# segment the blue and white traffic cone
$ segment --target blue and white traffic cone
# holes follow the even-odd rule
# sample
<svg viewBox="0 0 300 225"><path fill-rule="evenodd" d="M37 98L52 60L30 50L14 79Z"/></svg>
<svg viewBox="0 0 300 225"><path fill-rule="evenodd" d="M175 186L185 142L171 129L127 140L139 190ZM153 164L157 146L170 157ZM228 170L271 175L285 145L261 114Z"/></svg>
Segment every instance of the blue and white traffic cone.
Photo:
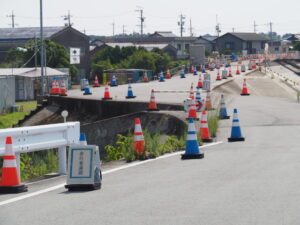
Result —
<svg viewBox="0 0 300 225"><path fill-rule="evenodd" d="M229 138L228 139L229 142L244 141L245 139L242 135L239 122L237 111L237 109L234 109L233 114L233 120L231 133L231 137Z"/></svg>
<svg viewBox="0 0 300 225"><path fill-rule="evenodd" d="M196 104L197 112L200 112L203 104L201 96L201 93L199 89L197 89L196 94Z"/></svg>
<svg viewBox="0 0 300 225"><path fill-rule="evenodd" d="M83 95L92 95L92 93L90 89L88 80L86 78L85 83L85 87Z"/></svg>
<svg viewBox="0 0 300 225"><path fill-rule="evenodd" d="M204 64L202 67L202 73L206 73L205 66Z"/></svg>
<svg viewBox="0 0 300 225"><path fill-rule="evenodd" d="M87 145L87 142L85 133L80 133L80 140L79 138L80 145Z"/></svg>
<svg viewBox="0 0 300 225"><path fill-rule="evenodd" d="M185 75L184 69L182 69L180 74L180 78L186 78Z"/></svg>
<svg viewBox="0 0 300 225"><path fill-rule="evenodd" d="M194 76L198 75L197 71L197 67L195 65L195 69L193 73Z"/></svg>
<svg viewBox="0 0 300 225"><path fill-rule="evenodd" d="M132 87L130 83L128 85L128 93L126 97L127 99L131 98L135 98L136 96L133 95Z"/></svg>
<svg viewBox="0 0 300 225"><path fill-rule="evenodd" d="M199 159L204 158L204 153L201 153L199 149L199 146L197 138L196 130L195 126L194 121L191 117L189 120L189 121L187 137L186 142L186 149L184 155L183 153L181 159Z"/></svg>
<svg viewBox="0 0 300 225"><path fill-rule="evenodd" d="M227 115L227 111L225 101L224 95L222 94L221 93L220 107L219 114L219 118L222 119L230 119L230 116Z"/></svg>
<svg viewBox="0 0 300 225"><path fill-rule="evenodd" d="M117 81L115 75L113 75L110 86L113 87L114 86L118 86Z"/></svg>
<svg viewBox="0 0 300 225"><path fill-rule="evenodd" d="M159 78L159 82L165 82L164 76L162 71L161 73L160 71Z"/></svg>

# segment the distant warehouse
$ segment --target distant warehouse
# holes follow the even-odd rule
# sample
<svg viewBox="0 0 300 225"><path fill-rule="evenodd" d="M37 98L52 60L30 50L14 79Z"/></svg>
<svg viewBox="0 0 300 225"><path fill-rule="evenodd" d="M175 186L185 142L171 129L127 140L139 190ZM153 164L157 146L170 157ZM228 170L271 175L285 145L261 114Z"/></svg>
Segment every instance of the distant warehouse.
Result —
<svg viewBox="0 0 300 225"><path fill-rule="evenodd" d="M4 111L9 112L12 106L15 105L15 77L9 76L5 76L0 74L0 114L4 113L2 112Z"/></svg>

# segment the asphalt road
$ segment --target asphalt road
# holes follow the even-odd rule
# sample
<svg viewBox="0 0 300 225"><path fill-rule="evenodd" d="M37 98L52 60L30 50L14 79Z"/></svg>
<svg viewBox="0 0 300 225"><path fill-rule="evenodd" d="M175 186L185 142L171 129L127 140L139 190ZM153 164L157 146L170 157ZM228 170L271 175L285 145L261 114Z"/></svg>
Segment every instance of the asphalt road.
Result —
<svg viewBox="0 0 300 225"><path fill-rule="evenodd" d="M241 96L237 93L228 93L228 110L231 114L233 108L238 107L242 132L246 139L246 142L228 143L226 138L230 135L231 120L221 121L217 140L224 143L200 149L205 152L205 159L181 161L180 154L152 161L104 175L103 186L101 190L89 192L75 193L69 193L62 187L42 194L6 204L1 204L5 200L17 197L15 196L0 196L0 225L20 224L24 225L97 224L122 224L126 225L141 224L166 224L225 225L296 225L300 224L299 204L300 200L300 181L299 177L300 163L299 137L300 131L300 105L282 88L271 80L267 80L252 85L252 90L256 90L259 95ZM29 185L32 193L61 183L64 177ZM268 89L273 88L277 97L265 96L264 93L270 93ZM240 83L241 78L233 82ZM282 93L284 98L278 97Z"/></svg>

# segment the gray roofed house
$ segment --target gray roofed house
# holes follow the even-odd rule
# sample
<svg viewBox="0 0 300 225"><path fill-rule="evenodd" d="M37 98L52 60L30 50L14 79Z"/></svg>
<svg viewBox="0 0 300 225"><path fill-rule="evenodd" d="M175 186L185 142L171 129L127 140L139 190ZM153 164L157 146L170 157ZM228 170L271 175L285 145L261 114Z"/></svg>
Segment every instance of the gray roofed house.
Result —
<svg viewBox="0 0 300 225"><path fill-rule="evenodd" d="M230 32L223 35L216 39L216 49L220 51L221 52L228 52L228 51L236 53L258 54L263 53L265 44L269 41L268 40L265 36L255 33L246 33Z"/></svg>
<svg viewBox="0 0 300 225"><path fill-rule="evenodd" d="M208 34L198 37L198 39L193 43L197 45L202 45L204 46L206 51L210 52L215 51L216 47L215 48L216 43L215 41L217 37L218 36L214 36Z"/></svg>
<svg viewBox="0 0 300 225"><path fill-rule="evenodd" d="M49 39L64 46L69 53L70 48L80 48L80 63L75 65L78 69L78 73L77 80L80 80L80 78L84 78L89 75L90 68L89 59L89 37L83 33L77 30L70 26L58 26L54 27L44 27L43 31L44 37ZM24 47L26 43L30 40L32 40L36 37L38 40L40 37L40 27L19 27L17 28L0 28L0 62L4 62L6 53L9 49L17 47Z"/></svg>
<svg viewBox="0 0 300 225"><path fill-rule="evenodd" d="M300 34L295 34L291 35L291 36L286 38L286 40L288 40L292 42L292 44L293 44L298 41L300 41Z"/></svg>
<svg viewBox="0 0 300 225"><path fill-rule="evenodd" d="M149 37L178 37L170 31L155 31L153 34L149 35Z"/></svg>

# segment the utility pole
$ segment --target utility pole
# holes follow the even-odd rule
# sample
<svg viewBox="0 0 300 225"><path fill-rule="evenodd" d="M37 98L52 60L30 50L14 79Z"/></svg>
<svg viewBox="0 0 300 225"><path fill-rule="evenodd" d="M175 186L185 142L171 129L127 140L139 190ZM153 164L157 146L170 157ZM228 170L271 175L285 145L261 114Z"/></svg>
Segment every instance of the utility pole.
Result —
<svg viewBox="0 0 300 225"><path fill-rule="evenodd" d="M44 45L43 32L43 0L40 0L40 43L41 49L40 53L41 57L41 73L42 91L42 96L46 95L45 94L45 76L44 71L45 53Z"/></svg>
<svg viewBox="0 0 300 225"><path fill-rule="evenodd" d="M137 26L140 26L140 31L141 37L143 35L143 31L144 25L145 17L143 17L143 9L139 7L137 8L140 8L134 11L141 13L139 14L141 15L137 18L140 20L140 25Z"/></svg>
<svg viewBox="0 0 300 225"><path fill-rule="evenodd" d="M124 37L125 35L125 27L127 26L123 25L122 26L122 33Z"/></svg>
<svg viewBox="0 0 300 225"><path fill-rule="evenodd" d="M254 32L255 34L257 30L256 29L257 25L258 26L254 20Z"/></svg>
<svg viewBox="0 0 300 225"><path fill-rule="evenodd" d="M233 26L232 30L233 34L235 32L235 28Z"/></svg>
<svg viewBox="0 0 300 225"><path fill-rule="evenodd" d="M10 17L12 21L11 24L12 28L15 28L15 15L13 11L12 10L12 14L6 16L9 17Z"/></svg>
<svg viewBox="0 0 300 225"><path fill-rule="evenodd" d="M180 22L179 20L178 25L180 28L180 35L182 38L184 30L184 25L185 21L184 23L185 16L182 15L182 14L178 17L180 17Z"/></svg>
<svg viewBox="0 0 300 225"><path fill-rule="evenodd" d="M67 21L65 24L65 26L71 26L74 24L72 23L71 22L71 17L73 17L70 13L70 11L68 11L68 14L63 16L62 16L65 21Z"/></svg>
<svg viewBox="0 0 300 225"><path fill-rule="evenodd" d="M190 36L193 37L193 30L191 18L190 20Z"/></svg>
<svg viewBox="0 0 300 225"><path fill-rule="evenodd" d="M37 43L36 32L34 35L34 58L35 68L37 68Z"/></svg>
<svg viewBox="0 0 300 225"><path fill-rule="evenodd" d="M218 41L220 34L221 30L220 29L220 25L218 21L218 15L216 15L216 31L218 38L216 43L216 47L217 49L215 50L219 51Z"/></svg>
<svg viewBox="0 0 300 225"><path fill-rule="evenodd" d="M270 23L270 46L274 45L273 44L273 36L272 27L273 23L271 21Z"/></svg>
<svg viewBox="0 0 300 225"><path fill-rule="evenodd" d="M113 34L113 38L115 35L115 21L114 23L113 21L112 26L113 32L112 30Z"/></svg>

